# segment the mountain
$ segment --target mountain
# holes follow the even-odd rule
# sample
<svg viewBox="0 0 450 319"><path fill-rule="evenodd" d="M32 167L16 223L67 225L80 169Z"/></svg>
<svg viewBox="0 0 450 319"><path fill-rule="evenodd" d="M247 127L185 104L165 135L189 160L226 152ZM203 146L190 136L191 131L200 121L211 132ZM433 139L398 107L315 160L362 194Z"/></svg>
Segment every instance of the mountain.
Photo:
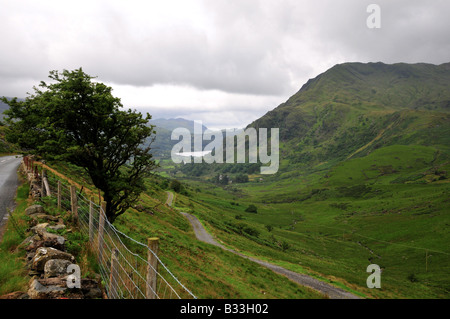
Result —
<svg viewBox="0 0 450 319"><path fill-rule="evenodd" d="M255 256L259 255L295 269L310 270L324 278L378 298L448 298L450 289L449 259L450 191L450 64L433 65L422 64L345 63L336 66L310 80L292 97L248 126L256 128L280 128L280 168L276 174L261 176L258 169L246 164L186 164L173 172L181 172L191 178L181 179L192 186L191 199L185 201L185 210L190 210L209 227L217 238ZM366 268L374 263L382 269L382 289L367 289ZM236 178L241 174L248 174L248 182L238 183ZM249 213L246 208L252 205L257 206L257 213ZM218 184L212 186L205 179ZM197 204L208 206L209 210Z"/></svg>
<svg viewBox="0 0 450 319"><path fill-rule="evenodd" d="M9 153L14 151L15 150L14 146L9 143L5 140L4 133L4 126L2 126L2 122L3 116L4 118L3 112L9 108L9 106L1 101L0 102L0 153Z"/></svg>
<svg viewBox="0 0 450 319"><path fill-rule="evenodd" d="M249 127L276 127L280 128L281 156L284 161L282 168L290 170L330 161L335 162L352 157L366 155L380 147L397 144L434 146L449 154L450 140L450 63L438 65L419 63L421 64L345 63L335 66L306 83L301 89L284 103L249 125Z"/></svg>
<svg viewBox="0 0 450 319"><path fill-rule="evenodd" d="M154 125L156 133L155 139L152 144L152 149L153 155L157 158L170 158L171 154L172 147L179 141L177 140L172 141L171 138L172 131L177 128L185 128L189 130L193 136L194 132L194 121L188 120L182 118L170 119L158 118L160 119L150 120L148 124ZM202 124L202 133L208 128Z"/></svg>
<svg viewBox="0 0 450 319"><path fill-rule="evenodd" d="M4 117L3 112L8 109L9 109L9 106L1 101L0 102L0 120Z"/></svg>
<svg viewBox="0 0 450 319"><path fill-rule="evenodd" d="M5 117L4 116L3 111L4 113L4 111L9 109L9 105L5 104L4 102L0 101L0 120ZM23 101L26 99L18 98L16 99L19 101ZM9 100L13 98L10 97L5 97ZM0 97L3 97L1 94Z"/></svg>
<svg viewBox="0 0 450 319"><path fill-rule="evenodd" d="M150 120L150 124L155 125L157 129L161 128L167 130L172 131L177 128L186 128L192 132L193 134L194 130L194 121L188 120L182 118L178 118L174 119L174 118L169 119L159 118L160 119ZM207 128L206 126L202 125L202 129L204 132Z"/></svg>

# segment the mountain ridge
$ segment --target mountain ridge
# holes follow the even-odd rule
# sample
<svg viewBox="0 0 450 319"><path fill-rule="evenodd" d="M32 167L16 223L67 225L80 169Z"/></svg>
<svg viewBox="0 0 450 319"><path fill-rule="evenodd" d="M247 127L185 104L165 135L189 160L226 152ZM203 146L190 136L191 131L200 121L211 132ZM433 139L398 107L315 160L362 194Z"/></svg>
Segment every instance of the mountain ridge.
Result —
<svg viewBox="0 0 450 319"><path fill-rule="evenodd" d="M379 62L375 63L357 63L338 64L304 84L299 91L277 107L247 126L256 128L265 127L280 127L280 141L285 145L281 153L282 158L289 160L289 164L312 165L331 160L342 160L373 140L382 132L384 133L378 142L358 154L362 156L379 147L396 143L404 144L441 145L448 151L448 137L450 122L450 63L435 65L423 63L413 64L399 63L390 65ZM299 167L295 165L291 169Z"/></svg>

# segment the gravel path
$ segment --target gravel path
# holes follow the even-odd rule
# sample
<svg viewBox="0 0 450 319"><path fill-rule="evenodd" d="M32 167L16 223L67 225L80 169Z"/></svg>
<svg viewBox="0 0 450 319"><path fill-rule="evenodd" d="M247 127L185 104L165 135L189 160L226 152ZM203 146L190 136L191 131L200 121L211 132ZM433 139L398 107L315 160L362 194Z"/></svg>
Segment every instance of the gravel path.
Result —
<svg viewBox="0 0 450 319"><path fill-rule="evenodd" d="M166 192L168 196L167 200L165 204L169 206L172 206L172 202L174 197L172 192L166 191L168 192Z"/></svg>
<svg viewBox="0 0 450 319"><path fill-rule="evenodd" d="M194 230L194 232L198 240L211 244L250 260L270 269L275 272L285 276L291 280L303 286L306 286L318 291L331 299L360 299L359 297L343 290L316 279L307 275L296 273L279 266L255 258L246 256L236 251L224 246L215 240L205 229L196 216L183 212L180 213L186 217L191 224Z"/></svg>

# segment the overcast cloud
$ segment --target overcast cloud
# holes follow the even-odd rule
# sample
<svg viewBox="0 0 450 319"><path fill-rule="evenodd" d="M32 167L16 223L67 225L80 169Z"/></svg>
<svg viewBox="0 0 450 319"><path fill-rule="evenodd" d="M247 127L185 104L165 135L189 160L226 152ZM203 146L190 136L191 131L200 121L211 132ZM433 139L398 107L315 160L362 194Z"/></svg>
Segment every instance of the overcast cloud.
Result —
<svg viewBox="0 0 450 319"><path fill-rule="evenodd" d="M113 87L115 95L121 98L124 105L160 117L180 117L203 120L204 124L211 128L242 127L279 105L298 90L305 82L340 62L425 62L437 64L450 62L450 0L340 0L250 0L240 1L218 0L150 0L48 1L0 0L0 95L24 97L40 80L46 80L50 70L74 69L82 66L85 72ZM371 2L381 6L381 29L370 29L366 27L367 7Z"/></svg>

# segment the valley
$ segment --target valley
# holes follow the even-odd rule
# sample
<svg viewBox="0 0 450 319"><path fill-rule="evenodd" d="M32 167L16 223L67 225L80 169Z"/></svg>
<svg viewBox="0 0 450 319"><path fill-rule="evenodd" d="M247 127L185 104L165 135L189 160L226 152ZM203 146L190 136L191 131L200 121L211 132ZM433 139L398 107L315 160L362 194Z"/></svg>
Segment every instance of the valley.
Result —
<svg viewBox="0 0 450 319"><path fill-rule="evenodd" d="M113 221L117 229L138 241L145 242L149 236L161 238L161 260L200 298L236 298L311 299L330 297L288 279L290 273L313 278L360 298L408 299L425 298L449 299L450 293L450 112L450 65L358 63L338 65L310 80L293 96L265 115L249 124L247 128L259 133L262 128L279 129L279 169L273 174L261 174L261 166L266 162L250 163L248 154L244 154L245 162L228 161L177 163L169 156L176 141L170 140L171 130L179 127L192 130L194 123L182 119L154 120L157 139L151 145L159 166L156 172L144 180L145 188L137 203ZM48 160L49 169L84 187L84 192L98 193L86 172L78 166L55 160ZM374 264L381 268L381 288L367 288L368 266ZM190 221L199 221L205 230L204 237L213 238L214 242L200 242ZM16 146L5 143L3 136L7 126L1 126L0 139L7 153ZM282 276L264 267L263 263L286 271ZM219 140L214 145L219 148Z"/></svg>
<svg viewBox="0 0 450 319"><path fill-rule="evenodd" d="M404 64L388 65L380 63L349 63L336 66L305 84L297 94L247 127L257 128L280 128L280 170L274 175L261 175L256 164L195 164L175 165L166 159L161 161L163 176L179 179L184 186L184 191L176 195L175 208L194 214L220 243L247 255L261 258L294 271L311 275L363 296L378 298L448 298L450 290L449 262L450 218L450 193L449 176L450 162L449 65ZM382 272L380 289L368 289L366 268L371 264L379 265ZM235 182L240 175L248 176L248 182ZM257 207L257 213L245 211L251 204ZM226 178L227 183L220 183L218 176Z"/></svg>

